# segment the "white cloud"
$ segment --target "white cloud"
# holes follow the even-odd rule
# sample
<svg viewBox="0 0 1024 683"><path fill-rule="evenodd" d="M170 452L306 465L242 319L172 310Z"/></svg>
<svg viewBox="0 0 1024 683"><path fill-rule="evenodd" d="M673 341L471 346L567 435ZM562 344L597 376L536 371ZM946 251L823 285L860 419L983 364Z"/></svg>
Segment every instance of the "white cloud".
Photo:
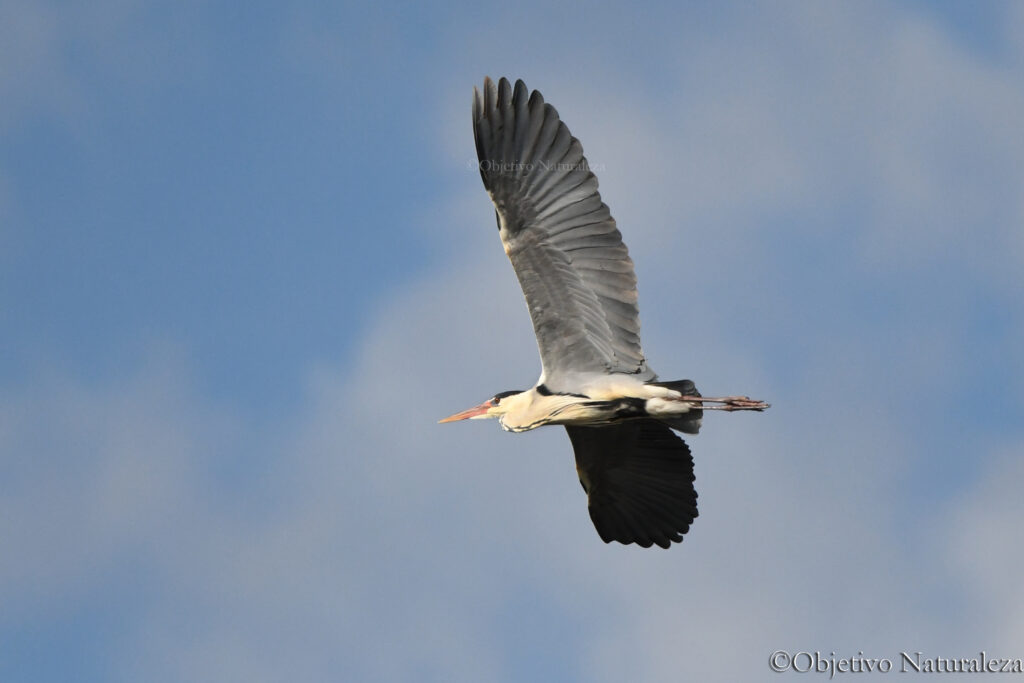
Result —
<svg viewBox="0 0 1024 683"><path fill-rule="evenodd" d="M1017 651L1024 636L1024 578L1018 570L1024 561L1024 554L1020 542L1019 522L1024 516L1024 502L1020 495L1019 484L1024 476L1024 442L1019 441L1002 446L983 461L981 476L976 485L959 496L941 522L950 530L944 544L951 550L945 558L948 568L962 584L969 587L971 601L978 605L977 628L986 643L991 643L992 656L1020 656Z"/></svg>

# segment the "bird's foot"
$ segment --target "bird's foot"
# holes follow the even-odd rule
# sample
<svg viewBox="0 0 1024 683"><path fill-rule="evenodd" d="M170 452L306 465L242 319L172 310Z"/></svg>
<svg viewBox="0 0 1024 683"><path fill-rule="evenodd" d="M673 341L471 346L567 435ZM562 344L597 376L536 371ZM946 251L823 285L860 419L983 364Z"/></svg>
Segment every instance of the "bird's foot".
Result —
<svg viewBox="0 0 1024 683"><path fill-rule="evenodd" d="M704 410L716 410L731 411L744 410L763 411L771 406L767 402L751 399L746 396L714 397L688 396L683 396L678 400L694 403Z"/></svg>

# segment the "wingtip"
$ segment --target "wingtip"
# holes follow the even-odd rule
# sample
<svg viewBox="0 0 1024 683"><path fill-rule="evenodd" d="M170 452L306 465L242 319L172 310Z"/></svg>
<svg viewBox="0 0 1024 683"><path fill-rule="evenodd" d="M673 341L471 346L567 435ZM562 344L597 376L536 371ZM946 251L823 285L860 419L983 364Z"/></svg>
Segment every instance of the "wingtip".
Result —
<svg viewBox="0 0 1024 683"><path fill-rule="evenodd" d="M498 83L498 93L497 108L503 110L507 109L511 106L512 94L512 88L507 78L501 77Z"/></svg>

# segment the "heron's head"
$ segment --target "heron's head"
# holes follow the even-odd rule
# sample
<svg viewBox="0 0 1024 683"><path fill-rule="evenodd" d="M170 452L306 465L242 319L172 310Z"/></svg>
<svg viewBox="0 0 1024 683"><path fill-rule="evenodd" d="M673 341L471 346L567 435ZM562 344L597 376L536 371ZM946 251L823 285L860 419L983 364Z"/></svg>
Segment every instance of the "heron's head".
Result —
<svg viewBox="0 0 1024 683"><path fill-rule="evenodd" d="M511 390L498 393L493 397L477 406L442 419L438 423L444 423L468 419L482 419L502 416L520 404L527 397L528 391Z"/></svg>

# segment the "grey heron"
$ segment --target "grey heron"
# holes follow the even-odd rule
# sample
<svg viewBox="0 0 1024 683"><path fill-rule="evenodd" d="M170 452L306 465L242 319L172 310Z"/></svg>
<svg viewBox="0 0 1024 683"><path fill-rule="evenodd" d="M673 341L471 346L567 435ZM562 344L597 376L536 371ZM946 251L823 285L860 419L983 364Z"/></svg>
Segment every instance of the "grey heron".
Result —
<svg viewBox="0 0 1024 683"><path fill-rule="evenodd" d="M445 418L441 422L496 417L504 431L520 432L546 425L564 425L573 447L579 479L587 496L590 516L602 541L667 548L680 541L698 514L692 457L688 446L673 430L696 435L705 410L764 410L769 404L742 396L702 397L691 380L661 382L647 364L640 344L636 280L633 264L578 141L538 91L529 92L521 79L512 86L504 77L496 84L486 77L482 94L474 87L472 118L480 175L495 207L500 238L524 293L539 348L542 372L535 386L525 391L504 391L473 408Z"/></svg>

